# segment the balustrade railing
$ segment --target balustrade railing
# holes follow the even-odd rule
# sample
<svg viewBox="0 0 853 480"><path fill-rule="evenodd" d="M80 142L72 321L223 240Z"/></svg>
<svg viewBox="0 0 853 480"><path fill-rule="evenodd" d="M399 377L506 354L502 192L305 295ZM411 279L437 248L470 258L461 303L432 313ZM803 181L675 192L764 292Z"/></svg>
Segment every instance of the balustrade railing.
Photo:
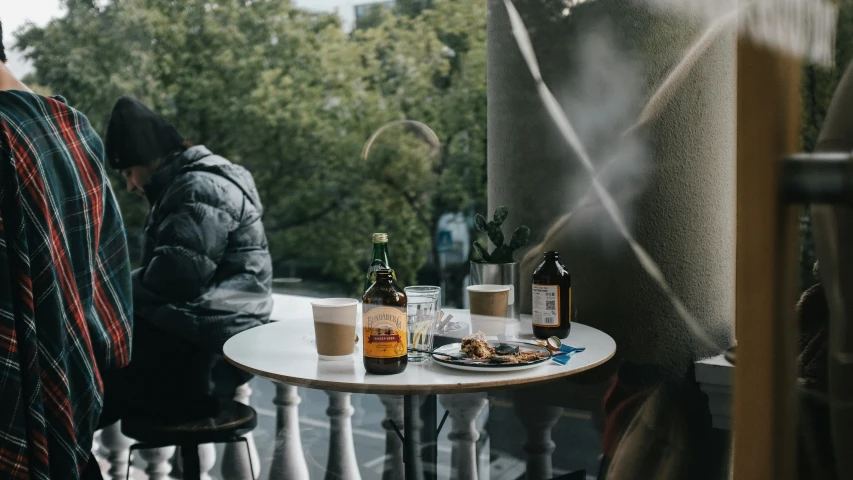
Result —
<svg viewBox="0 0 853 480"><path fill-rule="evenodd" d="M212 472L216 463L215 445L200 445L200 463L203 479L214 477L229 480L251 480L249 462L251 458L255 474L269 480L305 480L310 477L301 439L299 421L299 405L301 400L296 387L275 383L276 428L274 448L268 470L264 473L252 434L247 435L251 451L248 455L243 444L226 445L223 452L219 476ZM484 433L476 420L488 406L488 396L483 394L438 395L439 404L449 412L449 438L451 442L450 476L454 479L489 480L488 452L478 452L478 441ZM330 426L329 451L325 479L361 479L353 438L351 393L327 392L329 402L326 411ZM526 429L525 450L528 454L528 478L551 478L551 459L554 446L550 432L562 412L561 408L532 405L520 399L516 403L516 411ZM385 418L381 423L386 435L386 454L381 480L402 480L404 472L402 443L392 425L403 425L403 400L401 396L379 395L385 410ZM128 469L128 452L133 441L122 434L119 422L102 430L96 438L95 453L106 463L105 478L125 480ZM139 451L131 472L131 479L165 480L180 473L180 455L176 446ZM248 404L252 391L247 384L236 391L235 400ZM420 421L414 428L416 435L423 426Z"/></svg>

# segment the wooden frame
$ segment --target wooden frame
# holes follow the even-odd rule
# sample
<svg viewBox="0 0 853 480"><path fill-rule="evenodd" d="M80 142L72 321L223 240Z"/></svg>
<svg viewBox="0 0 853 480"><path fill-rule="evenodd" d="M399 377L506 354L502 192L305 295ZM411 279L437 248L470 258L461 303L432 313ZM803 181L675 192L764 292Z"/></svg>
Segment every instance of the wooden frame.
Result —
<svg viewBox="0 0 853 480"><path fill-rule="evenodd" d="M735 371L733 479L738 480L793 480L796 474L796 400L795 349L796 327L794 308L797 298L797 209L779 203L778 178L780 161L785 155L800 150L800 62L792 56L757 45L743 35L738 41L737 62L737 215L736 304L737 367Z"/></svg>

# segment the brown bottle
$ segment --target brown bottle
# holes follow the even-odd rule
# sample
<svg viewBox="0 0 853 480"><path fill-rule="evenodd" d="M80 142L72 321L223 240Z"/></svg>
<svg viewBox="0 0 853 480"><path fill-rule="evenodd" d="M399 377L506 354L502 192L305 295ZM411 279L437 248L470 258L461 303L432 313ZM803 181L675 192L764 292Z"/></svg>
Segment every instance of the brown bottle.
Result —
<svg viewBox="0 0 853 480"><path fill-rule="evenodd" d="M393 272L389 269L382 269L376 272L376 281L365 293L363 297L363 341L364 367L368 373L379 374L395 374L403 372L407 365L407 296L393 281Z"/></svg>
<svg viewBox="0 0 853 480"><path fill-rule="evenodd" d="M537 338L546 339L553 336L563 339L569 336L571 324L572 301L571 288L571 275L559 261L559 253L554 251L545 252L543 263L538 266L533 275L533 290L532 294L533 314L533 333Z"/></svg>

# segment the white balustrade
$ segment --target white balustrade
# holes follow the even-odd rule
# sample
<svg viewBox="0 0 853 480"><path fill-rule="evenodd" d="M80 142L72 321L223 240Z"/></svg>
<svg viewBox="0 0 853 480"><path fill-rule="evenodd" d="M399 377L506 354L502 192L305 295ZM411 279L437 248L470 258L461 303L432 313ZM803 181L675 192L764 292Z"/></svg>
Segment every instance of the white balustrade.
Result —
<svg viewBox="0 0 853 480"><path fill-rule="evenodd" d="M535 397L531 396L517 395L513 403L515 411L525 428L527 437L524 449L528 456L527 461L527 479L547 479L553 477L552 464L552 456L555 446L551 435L553 426L559 421L564 409L560 407L546 405Z"/></svg>
<svg viewBox="0 0 853 480"><path fill-rule="evenodd" d="M451 478L463 480L478 480L476 443L480 435L476 422L479 415L488 403L488 399L485 393L478 393L474 394L463 394L439 395L439 401L443 407L450 412L449 416L451 420L451 430L448 436L452 443L451 466Z"/></svg>
<svg viewBox="0 0 853 480"><path fill-rule="evenodd" d="M213 480L209 472L214 468L216 461L216 452L215 445L210 443L198 446L199 463L201 480Z"/></svg>
<svg viewBox="0 0 853 480"><path fill-rule="evenodd" d="M326 480L344 479L349 480L360 480L360 474L354 448L351 419L353 411L350 401L351 393L328 391L329 405L326 412L330 423L330 433L329 452L325 476Z"/></svg>
<svg viewBox="0 0 853 480"><path fill-rule="evenodd" d="M119 421L102 429L100 436L100 445L104 451L106 460L109 466L107 475L111 480L126 479L129 455L129 448L135 441L125 436L121 431L121 422Z"/></svg>
<svg viewBox="0 0 853 480"><path fill-rule="evenodd" d="M403 424L403 397L398 395L377 395L384 406L387 414L381 424L385 432L385 447L386 457L382 476L382 480L401 480L404 478L403 445L394 427L395 424L402 434Z"/></svg>
<svg viewBox="0 0 853 480"><path fill-rule="evenodd" d="M478 474L478 480L490 480L490 466L491 462L490 453L490 437L486 428L489 416L489 409L485 408L485 414L478 417L478 430L480 437L477 442Z"/></svg>
<svg viewBox="0 0 853 480"><path fill-rule="evenodd" d="M146 462L145 472L149 480L167 480L172 469L172 467L169 461L177 450L175 446L141 450L137 450L140 457Z"/></svg>
<svg viewBox="0 0 853 480"><path fill-rule="evenodd" d="M247 452L246 445L242 443L230 443L225 445L223 455L221 472L224 479L232 480L255 480L259 477L261 469L259 457L252 432L250 432L244 437L247 439L249 447ZM235 393L234 400L246 405L250 405L250 398L252 390L247 383L238 387ZM250 474L254 470L254 479Z"/></svg>
<svg viewBox="0 0 853 480"><path fill-rule="evenodd" d="M276 396L274 400L276 407L276 442L269 476L269 480L301 480L309 478L308 469L302 447L300 434L298 406L301 400L298 394L297 387L276 383Z"/></svg>
<svg viewBox="0 0 853 480"><path fill-rule="evenodd" d="M172 470L170 475L176 478L183 478L183 474L181 452L181 448L182 447L178 446L171 460Z"/></svg>
<svg viewBox="0 0 853 480"><path fill-rule="evenodd" d="M198 446L199 470L201 480L212 480L210 473L216 462L216 449L214 444L204 444ZM178 477L182 476L183 469L182 458L182 447L177 447L172 458L173 471ZM230 477L223 477L226 478L230 480Z"/></svg>

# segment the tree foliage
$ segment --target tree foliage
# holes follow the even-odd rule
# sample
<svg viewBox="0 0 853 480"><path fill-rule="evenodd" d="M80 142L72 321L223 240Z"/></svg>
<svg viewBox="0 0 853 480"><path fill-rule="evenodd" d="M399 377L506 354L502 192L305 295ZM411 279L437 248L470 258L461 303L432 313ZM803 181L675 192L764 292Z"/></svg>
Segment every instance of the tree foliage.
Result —
<svg viewBox="0 0 853 480"><path fill-rule="evenodd" d="M187 138L252 170L266 207L265 222L276 267L291 265L314 266L314 272L358 289L368 256L372 231L387 231L391 237L393 262L403 283L410 284L434 252L436 222L442 213L468 210L485 204L486 106L486 0L401 2L402 12L383 11L373 25L347 34L334 14L307 12L281 0L109 0L105 2L68 1L66 14L43 27L30 25L17 32L17 44L35 68L29 81L64 97L86 114L102 134L113 102L125 93L141 99L176 125ZM366 161L360 155L364 143L378 127L396 120L416 120L432 127L442 143L438 155L427 155L402 134L394 148ZM123 193L120 199L131 232L142 224L147 206Z"/></svg>

